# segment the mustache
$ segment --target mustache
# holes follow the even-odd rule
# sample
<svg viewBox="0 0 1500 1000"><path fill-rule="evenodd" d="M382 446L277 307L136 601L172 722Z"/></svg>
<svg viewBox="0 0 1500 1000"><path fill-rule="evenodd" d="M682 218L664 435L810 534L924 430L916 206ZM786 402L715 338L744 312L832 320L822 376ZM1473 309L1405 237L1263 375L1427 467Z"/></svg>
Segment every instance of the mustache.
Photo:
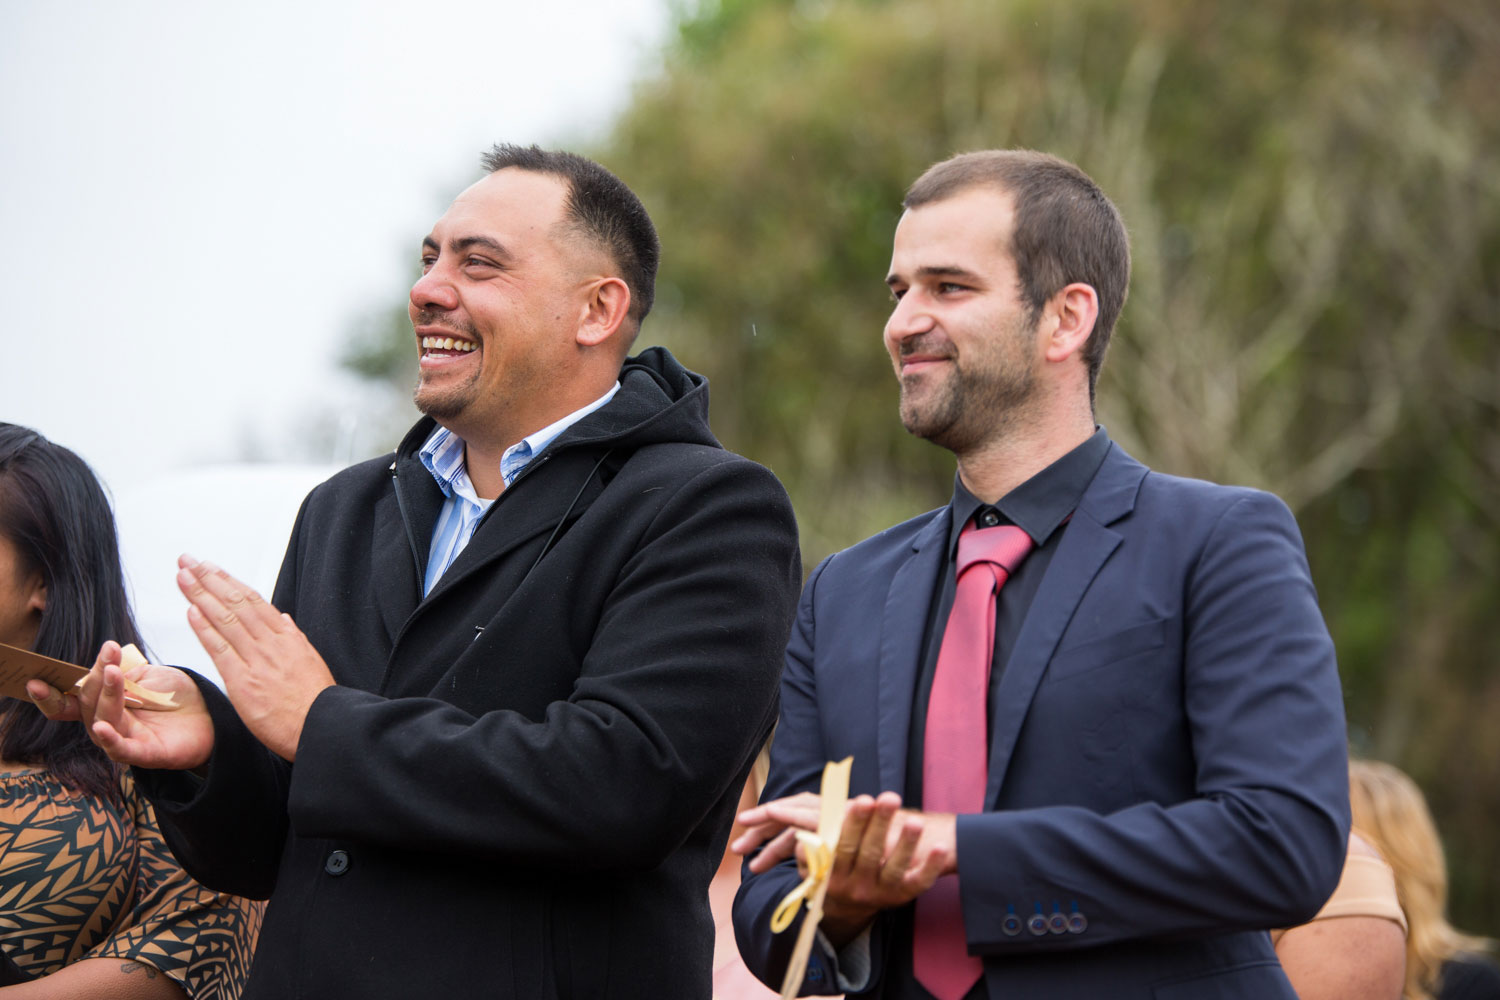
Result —
<svg viewBox="0 0 1500 1000"><path fill-rule="evenodd" d="M414 326L437 326L455 334L463 334L469 340L477 343L480 339L478 332L469 320L454 313L422 308L412 317Z"/></svg>
<svg viewBox="0 0 1500 1000"><path fill-rule="evenodd" d="M952 345L946 338L935 334L920 334L901 341L898 348L898 357L903 358L916 354L927 354L947 357L952 355Z"/></svg>

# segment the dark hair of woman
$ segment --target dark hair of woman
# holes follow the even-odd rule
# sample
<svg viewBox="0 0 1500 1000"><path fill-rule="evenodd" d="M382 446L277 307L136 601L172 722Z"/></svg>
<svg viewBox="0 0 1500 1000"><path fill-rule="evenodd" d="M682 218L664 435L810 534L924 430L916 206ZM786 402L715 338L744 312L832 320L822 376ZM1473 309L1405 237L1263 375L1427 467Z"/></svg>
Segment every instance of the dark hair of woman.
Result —
<svg viewBox="0 0 1500 1000"><path fill-rule="evenodd" d="M106 639L144 647L127 601L113 514L104 490L88 465L73 452L22 426L0 422L0 534L11 542L28 571L40 573L48 591L32 651L89 667ZM117 800L117 767L91 742L80 723L48 721L31 703L0 697L0 759L43 766L70 788Z"/></svg>

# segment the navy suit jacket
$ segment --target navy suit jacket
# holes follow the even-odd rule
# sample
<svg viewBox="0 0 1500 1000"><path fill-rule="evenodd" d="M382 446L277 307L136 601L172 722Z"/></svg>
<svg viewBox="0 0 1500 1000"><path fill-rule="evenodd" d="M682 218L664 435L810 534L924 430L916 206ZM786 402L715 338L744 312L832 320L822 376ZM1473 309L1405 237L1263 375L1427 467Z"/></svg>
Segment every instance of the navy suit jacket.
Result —
<svg viewBox="0 0 1500 1000"><path fill-rule="evenodd" d="M1334 651L1317 603L1296 521L1282 502L1268 493L1155 474L1113 445L1070 521L1000 677L991 740L987 812L960 817L957 828L959 878L969 951L983 956L990 997L1294 998L1264 931L1310 919L1332 892L1343 864L1349 822L1345 725ZM912 704L928 610L946 561L949 513L944 507L890 529L822 562L805 585L786 656L781 709L764 800L817 789L823 763L853 754L851 793L904 792ZM773 907L799 880L790 860L759 876L747 875L735 903L736 936L750 969L779 987L796 930L770 934ZM872 927L870 996L881 996L884 954L896 946L888 912ZM802 993L836 993L836 956L818 947Z"/></svg>

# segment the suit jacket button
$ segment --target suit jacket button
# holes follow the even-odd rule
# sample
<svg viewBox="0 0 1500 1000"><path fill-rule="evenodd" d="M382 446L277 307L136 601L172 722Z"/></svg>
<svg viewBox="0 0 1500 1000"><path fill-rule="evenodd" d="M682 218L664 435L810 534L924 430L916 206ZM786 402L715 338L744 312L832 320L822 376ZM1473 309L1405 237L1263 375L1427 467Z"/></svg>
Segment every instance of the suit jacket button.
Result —
<svg viewBox="0 0 1500 1000"><path fill-rule="evenodd" d="M1016 936L1021 932L1023 924L1020 918L1015 913L1009 913L1003 918L1001 926L1002 932L1008 936Z"/></svg>
<svg viewBox="0 0 1500 1000"><path fill-rule="evenodd" d="M336 876L343 875L349 868L349 856L346 851L339 849L331 852L326 859L324 868L329 875Z"/></svg>
<svg viewBox="0 0 1500 1000"><path fill-rule="evenodd" d="M1055 912L1048 918L1048 929L1053 934L1061 934L1066 932L1068 924L1067 917L1060 912Z"/></svg>
<svg viewBox="0 0 1500 1000"><path fill-rule="evenodd" d="M1085 916L1081 913L1075 911L1068 917L1067 926L1068 933L1078 934L1082 933L1088 926L1088 922Z"/></svg>
<svg viewBox="0 0 1500 1000"><path fill-rule="evenodd" d="M1048 922L1046 917L1040 913L1036 913L1027 920L1027 928L1031 934L1038 936L1045 935L1048 931Z"/></svg>

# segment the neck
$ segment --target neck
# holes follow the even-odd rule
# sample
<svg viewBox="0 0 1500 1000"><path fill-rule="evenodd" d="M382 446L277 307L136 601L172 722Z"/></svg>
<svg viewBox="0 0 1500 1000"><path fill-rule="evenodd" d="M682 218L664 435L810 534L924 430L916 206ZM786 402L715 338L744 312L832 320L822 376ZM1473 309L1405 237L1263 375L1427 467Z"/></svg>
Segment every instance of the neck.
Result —
<svg viewBox="0 0 1500 1000"><path fill-rule="evenodd" d="M524 439L599 399L611 388L618 371L616 367L588 379L579 373L550 392L538 391L531 398L537 405L531 407L513 406L505 408L504 420L492 419L486 421L457 419L440 421L446 428L464 441L466 470L477 496L488 501L497 498L505 487L499 463L507 449Z"/></svg>
<svg viewBox="0 0 1500 1000"><path fill-rule="evenodd" d="M477 496L482 499L492 500L498 497L505 487L504 479L501 470L501 459L508 445L496 449L482 447L465 439L465 469Z"/></svg>
<svg viewBox="0 0 1500 1000"><path fill-rule="evenodd" d="M1092 410L1085 404L1082 409L1056 413L1039 421L1030 422L1024 427L1011 427L1005 432L957 455L959 475L965 487L983 502L992 504L1052 464L1088 439L1095 432Z"/></svg>

